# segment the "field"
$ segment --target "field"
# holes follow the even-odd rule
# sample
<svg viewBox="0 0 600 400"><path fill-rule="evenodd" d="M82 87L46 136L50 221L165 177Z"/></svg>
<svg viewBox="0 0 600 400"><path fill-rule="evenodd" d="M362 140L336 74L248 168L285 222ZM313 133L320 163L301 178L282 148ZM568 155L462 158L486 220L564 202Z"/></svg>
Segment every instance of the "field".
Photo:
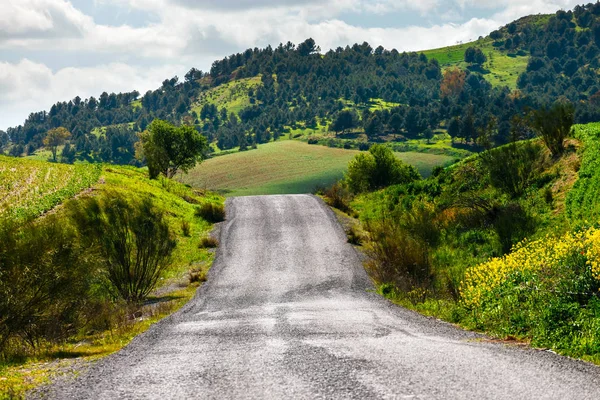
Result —
<svg viewBox="0 0 600 400"><path fill-rule="evenodd" d="M0 215L18 219L25 219L38 216L51 209L64 200L69 198L96 183L99 179L101 170L100 166L87 164L75 165L57 164L40 161L0 156Z"/></svg>
<svg viewBox="0 0 600 400"><path fill-rule="evenodd" d="M493 45L493 40L489 38L485 38L477 41L443 48L424 51L422 52L429 58L433 58L438 60L443 69L455 66L464 69L470 68L468 64L464 62L464 54L468 47L479 47L484 53L488 59L481 69L474 69L474 71L482 73L486 80L494 86L507 86L512 89L516 89L518 76L525 71L528 63L529 57L525 55L509 54L506 52L496 49Z"/></svg>
<svg viewBox="0 0 600 400"><path fill-rule="evenodd" d="M208 160L185 175L180 175L178 179L195 187L218 191L228 196L305 193L313 192L317 188L329 185L342 177L347 168L348 163L359 151L348 150L308 144L297 141L280 141L262 145L257 149L213 158ZM421 153L396 153L402 160L416 166L423 175L429 175L434 166L450 164L452 157Z"/></svg>
<svg viewBox="0 0 600 400"><path fill-rule="evenodd" d="M211 89L201 94L197 101L192 107L192 111L194 111L199 115L202 108L205 104L212 104L216 105L218 109L226 108L228 112L237 114L243 109L250 106L250 99L248 95L249 90L257 87L262 84L260 75L256 77L241 79L227 83Z"/></svg>

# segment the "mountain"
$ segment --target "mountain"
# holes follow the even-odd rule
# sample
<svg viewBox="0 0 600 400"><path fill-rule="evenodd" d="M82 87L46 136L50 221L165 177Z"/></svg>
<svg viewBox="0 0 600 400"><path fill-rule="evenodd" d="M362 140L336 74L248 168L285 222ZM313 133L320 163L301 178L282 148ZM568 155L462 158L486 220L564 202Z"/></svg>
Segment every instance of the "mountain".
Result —
<svg viewBox="0 0 600 400"><path fill-rule="evenodd" d="M31 154L43 146L43 139L49 129L64 125L72 134L71 140L77 159L135 165L134 148L138 133L155 118L193 125L221 150L247 147L264 143L290 133L296 136L327 136L331 130L344 135L354 133L346 147L358 147L366 141L400 141L417 138L430 138L437 133L448 133L454 141L486 147L507 143L512 137L525 138L532 135L513 118L562 98L576 104L576 122L583 123L600 120L600 78L598 74L600 46L600 5L595 3L550 15L529 16L511 23L475 42L421 53L404 53L379 47L375 49L366 43L331 50L323 54L312 38L298 45L287 42L275 48L250 49L214 62L209 73L192 68L181 81L176 77L164 81L161 87L142 96L137 92L114 94L103 93L100 97L57 103L48 111L32 113L22 126L8 129L0 143L4 151L14 155Z"/></svg>

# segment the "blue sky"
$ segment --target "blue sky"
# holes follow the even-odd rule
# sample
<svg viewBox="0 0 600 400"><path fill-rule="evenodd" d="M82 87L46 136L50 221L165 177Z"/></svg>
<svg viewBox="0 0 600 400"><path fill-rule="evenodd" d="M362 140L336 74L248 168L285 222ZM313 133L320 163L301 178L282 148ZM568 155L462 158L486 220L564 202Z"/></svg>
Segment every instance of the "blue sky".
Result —
<svg viewBox="0 0 600 400"><path fill-rule="evenodd" d="M517 18L531 14L554 12L559 9L570 9L580 2L568 0L449 0L217 0L0 0L0 129L21 124L30 112L47 109L57 101L66 101L78 95L82 97L97 96L102 92L146 91L158 87L163 80L175 75L182 76L192 67L208 70L214 60L250 47L262 47L289 41L298 43L312 36L323 50L365 41L375 47L379 45L404 51L417 51L473 40Z"/></svg>

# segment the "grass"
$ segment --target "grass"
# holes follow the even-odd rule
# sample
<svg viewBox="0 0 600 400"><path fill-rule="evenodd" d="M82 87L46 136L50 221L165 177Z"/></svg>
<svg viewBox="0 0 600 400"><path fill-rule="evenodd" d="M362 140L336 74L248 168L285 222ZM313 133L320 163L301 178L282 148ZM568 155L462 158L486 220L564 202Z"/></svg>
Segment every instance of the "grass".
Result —
<svg viewBox="0 0 600 400"><path fill-rule="evenodd" d="M516 89L518 76L525 71L529 60L529 56L513 54L498 49L493 46L493 41L490 37L476 41L443 48L424 51L422 53L429 58L437 59L444 70L450 67L458 67L464 69L471 68L473 71L482 73L486 80L491 83L494 87L503 86L507 86L512 89ZM481 68L473 68L463 61L465 52L469 47L477 47L481 49L488 59Z"/></svg>
<svg viewBox="0 0 600 400"><path fill-rule="evenodd" d="M330 185L342 177L346 170L349 161L359 152L355 150L348 150L312 145L297 141L286 140L261 145L258 149L212 158L190 171L188 175L181 175L177 178L191 186L217 191L229 196L308 193L313 192L316 188ZM449 164L453 159L447 156L421 153L397 153L398 157L417 167L422 174L429 175L434 166Z"/></svg>
<svg viewBox="0 0 600 400"><path fill-rule="evenodd" d="M39 216L67 199L76 195L97 182L100 176L100 166L88 164L72 165L53 163L28 159L0 156L0 214L20 220Z"/></svg>
<svg viewBox="0 0 600 400"><path fill-rule="evenodd" d="M262 85L261 76L251 78L246 78L226 83L201 94L191 109L200 115L202 108L205 104L212 104L216 105L218 109L226 108L229 113L239 114L241 110L251 105L248 94L249 90Z"/></svg>

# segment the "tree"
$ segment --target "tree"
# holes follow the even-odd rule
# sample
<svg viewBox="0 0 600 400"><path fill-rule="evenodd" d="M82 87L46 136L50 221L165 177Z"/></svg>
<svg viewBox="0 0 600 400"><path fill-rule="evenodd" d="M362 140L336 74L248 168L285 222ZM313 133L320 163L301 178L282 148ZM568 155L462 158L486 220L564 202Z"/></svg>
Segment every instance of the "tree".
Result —
<svg viewBox="0 0 600 400"><path fill-rule="evenodd" d="M395 133L399 134L401 130L404 123L402 116L398 113L394 113L390 118L389 124L388 124L390 129Z"/></svg>
<svg viewBox="0 0 600 400"><path fill-rule="evenodd" d="M553 156L560 156L564 151L564 141L570 134L574 120L574 107L571 103L563 102L556 102L551 108L543 107L533 113L532 120L532 125L541 137Z"/></svg>
<svg viewBox="0 0 600 400"><path fill-rule="evenodd" d="M159 174L163 174L166 178L171 178L180 170L186 172L197 164L197 162L202 161L204 153L208 150L208 143L205 137L201 136L193 127L184 125L177 127L165 121L159 120L154 120L150 125L148 129L140 134L140 141L136 146L136 151L138 159L145 159L149 169L150 178L155 179Z"/></svg>
<svg viewBox="0 0 600 400"><path fill-rule="evenodd" d="M62 127L57 127L59 128L52 129L47 132L46 136L43 141L44 145L50 148L53 156L53 161L56 162L57 160L57 152L58 146L63 145L67 139L72 135L66 128Z"/></svg>
<svg viewBox="0 0 600 400"><path fill-rule="evenodd" d="M72 164L74 161L76 154L75 150L68 142L64 147L61 154L61 160L63 163Z"/></svg>
<svg viewBox="0 0 600 400"><path fill-rule="evenodd" d="M442 97L456 97L460 94L464 87L465 82L466 74L463 70L456 68L452 68L445 71L440 88L441 93Z"/></svg>
<svg viewBox="0 0 600 400"><path fill-rule="evenodd" d="M384 128L383 124L381 120L377 114L375 114L370 117L365 126L365 132L367 136L371 138L381 134L383 133L383 128Z"/></svg>
<svg viewBox="0 0 600 400"><path fill-rule="evenodd" d="M358 125L358 116L354 110L344 110L339 112L336 118L332 124L330 129L337 133L340 132L345 133L346 130L354 128Z"/></svg>
<svg viewBox="0 0 600 400"><path fill-rule="evenodd" d="M346 178L349 188L355 193L360 193L379 189L388 186L396 184L408 183L420 179L419 173L413 166L407 165L397 158L389 147L379 144L371 147L368 153L360 153L350 162Z"/></svg>
<svg viewBox="0 0 600 400"><path fill-rule="evenodd" d="M480 48L470 47L465 51L464 60L466 60L464 61L473 65L474 64L480 66L486 62L487 58L483 52Z"/></svg>

